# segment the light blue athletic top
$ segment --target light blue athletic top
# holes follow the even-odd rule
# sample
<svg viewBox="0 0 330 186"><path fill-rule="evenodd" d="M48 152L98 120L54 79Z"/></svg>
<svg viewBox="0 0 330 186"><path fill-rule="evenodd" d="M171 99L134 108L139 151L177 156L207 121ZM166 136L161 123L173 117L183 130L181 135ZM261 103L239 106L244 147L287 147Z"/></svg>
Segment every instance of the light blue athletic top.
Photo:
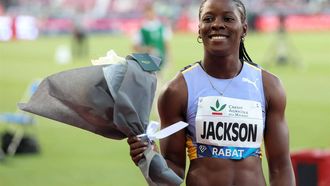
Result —
<svg viewBox="0 0 330 186"><path fill-rule="evenodd" d="M203 69L198 62L182 71L182 73L186 82L188 91L188 101L186 115L186 120L189 124L188 128L186 145L190 159L208 157L230 159L242 159L251 156L257 156L261 157L260 147L263 140L263 133L265 125L265 101L262 78L262 70L244 61L241 72L237 76L232 79L219 79L209 76ZM222 97L219 92L224 91ZM214 86L218 91L213 88Z"/></svg>

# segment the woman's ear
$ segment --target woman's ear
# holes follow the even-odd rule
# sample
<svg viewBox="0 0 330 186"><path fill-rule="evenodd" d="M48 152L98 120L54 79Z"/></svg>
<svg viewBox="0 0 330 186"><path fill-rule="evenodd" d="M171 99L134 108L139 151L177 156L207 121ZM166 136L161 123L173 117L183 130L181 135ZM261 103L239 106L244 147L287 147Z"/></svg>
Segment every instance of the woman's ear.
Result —
<svg viewBox="0 0 330 186"><path fill-rule="evenodd" d="M201 36L200 26L198 26L198 36Z"/></svg>
<svg viewBox="0 0 330 186"><path fill-rule="evenodd" d="M199 22L198 27L198 33L200 36L200 27L201 27Z"/></svg>
<svg viewBox="0 0 330 186"><path fill-rule="evenodd" d="M244 38L247 34L248 30L248 26L247 23L244 23L243 26L243 32L241 38Z"/></svg>

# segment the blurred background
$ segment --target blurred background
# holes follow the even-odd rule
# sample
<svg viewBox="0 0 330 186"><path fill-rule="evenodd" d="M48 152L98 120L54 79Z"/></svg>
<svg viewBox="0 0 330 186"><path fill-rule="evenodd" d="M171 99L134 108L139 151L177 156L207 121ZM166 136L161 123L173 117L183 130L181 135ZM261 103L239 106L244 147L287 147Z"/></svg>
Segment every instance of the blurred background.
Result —
<svg viewBox="0 0 330 186"><path fill-rule="evenodd" d="M80 129L40 117L20 112L16 103L28 101L39 81L54 73L75 68L91 65L91 60L104 56L111 48L123 57L133 52L134 36L143 22L143 10L146 4L153 3L158 17L173 32L169 41L170 56L168 62L161 71L160 87L169 80L183 67L201 59L203 50L197 39L199 0L83 0L0 0L0 130L2 151L0 151L0 186L54 186L93 185L97 186L124 185L146 185L143 176L130 159L128 148L125 140L118 141L102 137ZM330 100L328 94L330 90L330 0L245 0L248 16L249 32L245 41L247 50L251 58L265 69L280 77L287 92L287 106L286 115L290 131L290 146L297 173L310 178L306 183L315 183L321 180L329 180L330 160L329 150L330 142ZM154 107L150 119L158 120L157 111ZM266 158L263 158L264 168L267 176ZM297 163L307 161L307 166Z"/></svg>

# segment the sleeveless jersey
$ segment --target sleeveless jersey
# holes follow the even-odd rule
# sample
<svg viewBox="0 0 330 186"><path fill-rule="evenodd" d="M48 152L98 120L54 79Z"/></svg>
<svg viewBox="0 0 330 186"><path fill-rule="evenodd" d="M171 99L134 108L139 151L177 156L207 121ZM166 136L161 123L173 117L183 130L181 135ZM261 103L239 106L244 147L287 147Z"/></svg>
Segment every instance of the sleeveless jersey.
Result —
<svg viewBox="0 0 330 186"><path fill-rule="evenodd" d="M257 156L261 157L261 152L260 148L263 140L263 135L265 124L265 100L262 79L262 74L261 69L244 61L241 72L237 76L232 79L219 79L209 76L203 69L198 62L182 71L182 73L186 82L188 91L188 101L186 115L186 120L189 124L187 131L187 139L186 144L190 160L197 158L208 157L228 159L243 159L252 156ZM220 96L220 91L225 91Z"/></svg>

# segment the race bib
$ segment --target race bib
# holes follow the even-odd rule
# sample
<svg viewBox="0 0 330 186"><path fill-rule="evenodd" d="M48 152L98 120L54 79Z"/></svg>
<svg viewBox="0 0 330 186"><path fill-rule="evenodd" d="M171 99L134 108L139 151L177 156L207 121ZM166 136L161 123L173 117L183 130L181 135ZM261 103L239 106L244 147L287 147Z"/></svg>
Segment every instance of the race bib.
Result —
<svg viewBox="0 0 330 186"><path fill-rule="evenodd" d="M212 96L208 97L200 97L199 99L196 117L196 140L198 147L198 155L200 156L235 159L239 159L244 158L259 149L262 142L264 125L263 127L262 108L260 102L216 96Z"/></svg>

